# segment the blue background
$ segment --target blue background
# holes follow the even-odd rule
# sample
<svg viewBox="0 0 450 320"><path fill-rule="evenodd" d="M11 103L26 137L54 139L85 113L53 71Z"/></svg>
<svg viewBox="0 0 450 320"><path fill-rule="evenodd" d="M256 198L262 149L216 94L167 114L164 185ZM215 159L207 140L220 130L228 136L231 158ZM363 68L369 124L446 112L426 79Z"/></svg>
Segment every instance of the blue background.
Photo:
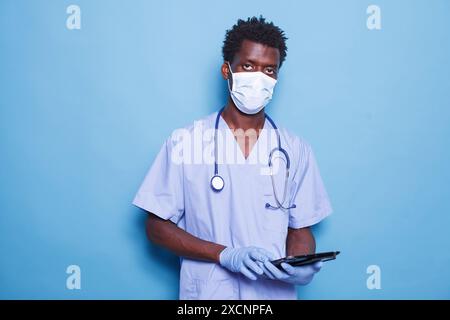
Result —
<svg viewBox="0 0 450 320"><path fill-rule="evenodd" d="M328 263L310 285L299 289L300 299L358 298L363 299L450 298L450 202L450 145L450 36L450 1L245 1L76 1L29 1L1 0L0 5L0 134L1 160L0 183L0 299L24 298L101 299L107 298L170 299L178 297L178 258L148 242L144 230L145 214L130 203L161 145L170 132L216 110L226 102L226 86L220 75L221 47L225 32L240 18L262 14L285 30L289 38L287 59L282 69L275 97L267 109L279 125L285 126L312 143L335 213L314 229L320 251L337 249L343 252L336 261ZM366 9L371 3L381 6L382 30L372 32L366 28ZM81 290L66 290L66 267L72 264L81 266ZM66 9L71 3L81 6L81 30L68 30ZM381 290L368 290L366 268L373 264L381 267Z"/></svg>

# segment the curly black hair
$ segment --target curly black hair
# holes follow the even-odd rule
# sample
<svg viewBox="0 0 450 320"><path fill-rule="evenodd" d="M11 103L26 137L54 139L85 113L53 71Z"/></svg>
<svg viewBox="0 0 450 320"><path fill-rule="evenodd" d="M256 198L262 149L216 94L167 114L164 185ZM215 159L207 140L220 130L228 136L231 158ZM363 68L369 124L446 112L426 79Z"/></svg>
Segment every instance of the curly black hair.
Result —
<svg viewBox="0 0 450 320"><path fill-rule="evenodd" d="M224 60L231 63L235 55L240 49L243 40L249 40L278 49L280 54L280 67L285 59L287 50L286 42L287 38L282 30L271 22L266 22L266 19L261 16L259 18L255 17L251 17L246 20L239 19L232 29L226 31L225 39L223 43L222 52Z"/></svg>

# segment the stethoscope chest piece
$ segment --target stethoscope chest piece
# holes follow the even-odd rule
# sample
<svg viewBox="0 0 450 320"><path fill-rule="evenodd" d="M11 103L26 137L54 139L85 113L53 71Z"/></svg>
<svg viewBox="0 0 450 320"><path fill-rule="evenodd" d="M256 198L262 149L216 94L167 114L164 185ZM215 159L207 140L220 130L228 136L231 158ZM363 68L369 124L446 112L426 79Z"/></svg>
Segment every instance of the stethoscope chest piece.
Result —
<svg viewBox="0 0 450 320"><path fill-rule="evenodd" d="M221 192L224 187L224 182L223 178L219 175L215 175L211 178L210 185L211 183L211 188L216 192Z"/></svg>

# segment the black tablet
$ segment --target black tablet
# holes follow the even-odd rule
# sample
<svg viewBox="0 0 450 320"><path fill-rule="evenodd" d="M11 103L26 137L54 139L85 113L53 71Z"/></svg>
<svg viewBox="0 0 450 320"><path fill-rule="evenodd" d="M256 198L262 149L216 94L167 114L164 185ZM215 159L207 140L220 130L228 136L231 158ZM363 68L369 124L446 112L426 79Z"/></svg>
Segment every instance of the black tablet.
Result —
<svg viewBox="0 0 450 320"><path fill-rule="evenodd" d="M338 251L334 252L328 252L297 256L290 256L283 258L271 261L273 265L274 265L279 268L281 268L281 263L285 262L293 266L300 266L314 263L320 261L327 261L336 259L336 256L341 252Z"/></svg>

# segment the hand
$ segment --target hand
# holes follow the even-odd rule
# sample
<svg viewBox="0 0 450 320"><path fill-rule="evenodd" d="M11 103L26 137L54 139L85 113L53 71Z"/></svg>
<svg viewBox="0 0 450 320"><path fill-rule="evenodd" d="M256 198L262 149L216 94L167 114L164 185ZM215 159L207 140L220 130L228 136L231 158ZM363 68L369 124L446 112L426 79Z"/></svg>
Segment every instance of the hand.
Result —
<svg viewBox="0 0 450 320"><path fill-rule="evenodd" d="M278 280L297 285L305 285L311 282L312 278L314 277L315 273L319 272L322 266L322 261L317 262L313 264L295 267L290 265L286 263L282 263L281 266L284 270L281 270L274 266L270 261L266 261L264 264L260 265L264 270L264 274L269 278L274 280Z"/></svg>
<svg viewBox="0 0 450 320"><path fill-rule="evenodd" d="M254 274L263 275L263 269L257 265L257 261L258 262L264 263L274 258L272 254L266 250L261 248L253 247L233 248L227 247L220 253L219 260L221 265L229 270L233 272L239 272L248 278L255 281L258 277Z"/></svg>

